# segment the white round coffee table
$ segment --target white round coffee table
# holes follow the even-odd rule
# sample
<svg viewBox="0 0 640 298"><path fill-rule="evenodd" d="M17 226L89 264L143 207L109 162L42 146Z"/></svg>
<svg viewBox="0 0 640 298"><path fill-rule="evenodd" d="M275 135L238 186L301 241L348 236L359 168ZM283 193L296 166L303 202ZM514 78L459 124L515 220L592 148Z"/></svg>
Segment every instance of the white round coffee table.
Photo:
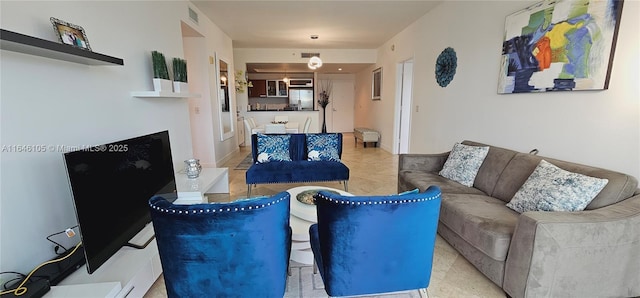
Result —
<svg viewBox="0 0 640 298"><path fill-rule="evenodd" d="M301 186L287 190L291 196L290 201L290 225L292 229L292 241L291 260L305 264L313 264L313 254L310 247L310 243L309 228L312 224L317 223L317 216L315 204L309 204L299 201L298 197L303 200L312 198L313 193L317 193L318 190L323 190L332 191L347 196L354 196L345 191L323 186Z"/></svg>

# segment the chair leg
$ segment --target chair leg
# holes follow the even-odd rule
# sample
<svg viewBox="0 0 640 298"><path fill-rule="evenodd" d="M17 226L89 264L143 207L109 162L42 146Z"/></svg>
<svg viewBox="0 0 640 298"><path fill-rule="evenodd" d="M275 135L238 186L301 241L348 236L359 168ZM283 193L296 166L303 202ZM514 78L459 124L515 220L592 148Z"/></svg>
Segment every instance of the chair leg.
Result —
<svg viewBox="0 0 640 298"><path fill-rule="evenodd" d="M315 260L315 258L314 256L313 263L313 274L317 274L318 272L317 264Z"/></svg>
<svg viewBox="0 0 640 298"><path fill-rule="evenodd" d="M344 188L347 193L348 191L348 182L346 179L344 182L343 180L344 186Z"/></svg>
<svg viewBox="0 0 640 298"><path fill-rule="evenodd" d="M420 290L419 288L419 293L421 298L428 298L428 292L427 288L421 288Z"/></svg>
<svg viewBox="0 0 640 298"><path fill-rule="evenodd" d="M247 184L247 198L250 198L251 194L251 184Z"/></svg>

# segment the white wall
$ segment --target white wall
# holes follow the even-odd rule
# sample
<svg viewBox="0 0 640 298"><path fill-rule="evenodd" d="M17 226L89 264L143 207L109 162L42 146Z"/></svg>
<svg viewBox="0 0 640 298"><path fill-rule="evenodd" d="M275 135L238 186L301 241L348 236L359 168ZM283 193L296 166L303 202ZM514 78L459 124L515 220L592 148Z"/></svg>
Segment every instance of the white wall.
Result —
<svg viewBox="0 0 640 298"><path fill-rule="evenodd" d="M56 40L49 17L53 16L84 28L93 51L125 59L124 66L89 66L6 51L0 51L1 89L1 142L2 146L23 145L95 145L168 129L176 171L183 168L183 159L193 156L188 103L186 99L146 99L130 97L130 92L152 90L152 73L150 51L157 50L163 52L166 58L184 57L180 22L191 23L188 19L187 1L126 1L93 1L89 2L71 1L1 1L0 6L0 26L5 29L49 40ZM61 152L19 153L1 152L0 243L0 271L15 271L27 273L37 265L55 256L52 244L44 238L49 235L75 225L76 219ZM209 45L223 41L222 46L231 59L230 40L214 27L203 32L211 35ZM78 242L77 238L70 241L54 238L69 246ZM12 276L2 276L1 282Z"/></svg>
<svg viewBox="0 0 640 298"><path fill-rule="evenodd" d="M370 94L371 69L359 73L356 78L356 126L369 126L381 131L383 148L390 151L392 147L394 116L397 112L395 101L395 64L414 56L414 72L413 109L410 151L414 153L449 151L454 143L467 139L527 152L536 147L542 155L619 171L640 177L640 67L639 30L640 1L625 1L609 89L601 91L553 92L530 94L497 94L497 80L505 17L536 1L447 1L435 8L378 49L377 67L383 66L382 101L371 102ZM437 57L443 49L450 46L454 48L458 57L458 68L453 82L444 89L435 82L434 65Z"/></svg>
<svg viewBox="0 0 640 298"><path fill-rule="evenodd" d="M222 59L228 63L229 69L233 70L234 65L233 56L232 40L213 23L205 17L203 13L192 5L191 8L199 14L199 24L187 23L193 35L202 35L187 37L183 39L186 61L195 61L198 65L189 64L193 69L198 70L199 77L189 77L190 81L198 84L189 90L202 96L199 98L189 98L189 109L192 127L192 134L195 157L200 159L203 166L209 166L214 167L223 163L239 150L235 134L226 140L221 140L220 119L222 115L220 109L220 100L218 96L217 74L216 63L209 64L217 59ZM234 132L236 128L235 99L235 91L233 77L233 72L230 72L229 91L231 110L227 113L231 118Z"/></svg>

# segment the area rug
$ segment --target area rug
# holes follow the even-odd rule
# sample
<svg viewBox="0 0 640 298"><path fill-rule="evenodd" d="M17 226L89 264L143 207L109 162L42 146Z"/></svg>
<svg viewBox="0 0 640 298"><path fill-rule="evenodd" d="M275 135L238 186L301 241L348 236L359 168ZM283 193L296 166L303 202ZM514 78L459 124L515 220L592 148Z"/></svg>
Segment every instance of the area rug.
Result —
<svg viewBox="0 0 640 298"><path fill-rule="evenodd" d="M249 154L235 167L235 170L247 170L251 165L253 161L252 160L252 156L253 155Z"/></svg>
<svg viewBox="0 0 640 298"><path fill-rule="evenodd" d="M290 265L291 272L291 276L288 277L286 290L284 298L317 298L321 297L326 298L328 295L325 290L320 273L314 274L312 266L298 263L292 261ZM375 295L357 296L360 297L393 298L421 298L420 294L418 290L409 291L386 294L387 295Z"/></svg>

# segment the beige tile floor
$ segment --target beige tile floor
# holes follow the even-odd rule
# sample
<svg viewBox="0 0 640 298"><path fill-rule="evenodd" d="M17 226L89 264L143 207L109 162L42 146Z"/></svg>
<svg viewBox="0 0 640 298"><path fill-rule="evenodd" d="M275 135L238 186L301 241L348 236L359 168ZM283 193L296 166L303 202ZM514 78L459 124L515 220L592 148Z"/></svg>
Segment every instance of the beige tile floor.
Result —
<svg viewBox="0 0 640 298"><path fill-rule="evenodd" d="M428 290L430 297L506 297L503 291L478 271L452 248L448 243L438 236L437 236L431 280ZM350 168L350 179L348 183L349 192L358 195L381 194L392 194L397 192L397 178L398 156L378 148L369 146L365 149L360 141L356 146L352 133L344 133L342 161ZM220 167L229 167L230 194L209 195L209 201L230 201L240 197L246 197L245 170L234 170L235 166L250 152L250 147L241 147L241 151ZM270 195L293 187L309 184L265 184L254 188L251 195ZM156 298L167 297L162 276L161 275L144 297L149 298ZM342 189L342 185L336 181L326 183L313 183L313 185L322 185Z"/></svg>

